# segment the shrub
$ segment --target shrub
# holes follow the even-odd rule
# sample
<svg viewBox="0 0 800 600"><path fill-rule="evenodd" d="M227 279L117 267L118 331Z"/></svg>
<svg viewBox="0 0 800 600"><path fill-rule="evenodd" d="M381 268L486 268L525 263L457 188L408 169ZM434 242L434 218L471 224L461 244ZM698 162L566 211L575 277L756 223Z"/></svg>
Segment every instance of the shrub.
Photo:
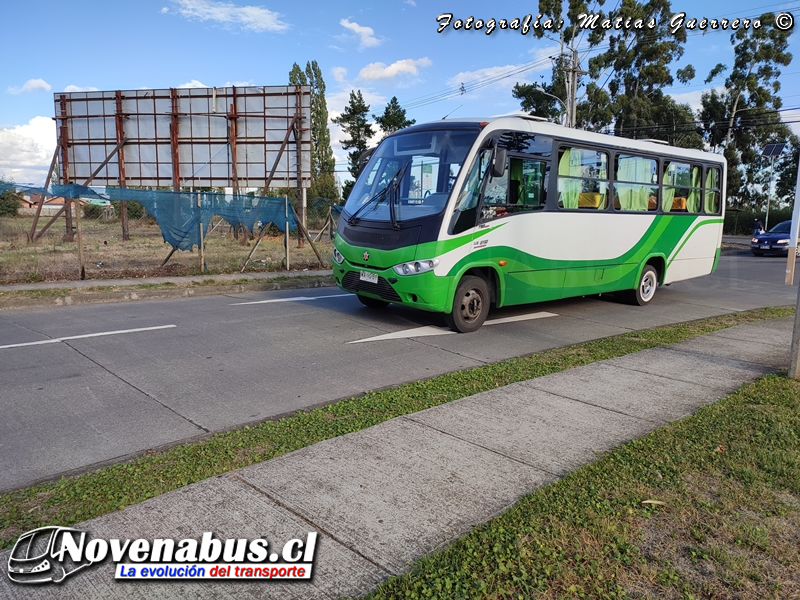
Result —
<svg viewBox="0 0 800 600"><path fill-rule="evenodd" d="M146 212L142 204L135 201L127 201L127 205L128 215L129 219L140 219L145 216ZM121 204L118 200L111 203L114 207L117 214L121 214Z"/></svg>
<svg viewBox="0 0 800 600"><path fill-rule="evenodd" d="M0 216L17 216L20 205L20 197L14 190L7 190L0 194Z"/></svg>
<svg viewBox="0 0 800 600"><path fill-rule="evenodd" d="M83 217L87 219L100 219L103 215L103 207L98 205L91 204L83 205Z"/></svg>

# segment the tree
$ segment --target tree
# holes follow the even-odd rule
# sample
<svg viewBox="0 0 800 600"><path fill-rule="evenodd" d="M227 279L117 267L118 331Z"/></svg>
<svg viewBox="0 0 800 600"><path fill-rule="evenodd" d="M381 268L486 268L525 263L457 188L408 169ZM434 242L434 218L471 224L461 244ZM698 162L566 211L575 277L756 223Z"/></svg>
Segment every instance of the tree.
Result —
<svg viewBox="0 0 800 600"><path fill-rule="evenodd" d="M513 95L522 100L523 110L554 120L560 116L566 125L574 127L578 125L577 115L579 111L577 93L581 83L581 74L578 47L585 38L590 48L596 46L603 41L606 31L601 27L586 27L585 17L591 14L601 21L609 16L600 9L606 0L596 0L590 4L584 0L539 0L539 11L543 18L538 20L541 26L532 31L537 38L545 37L559 43L559 54L554 60L550 84L544 82L539 86L532 84L516 84ZM596 85L592 84L585 89L584 98L591 94L595 101L604 99L603 94L597 95ZM567 24L562 27L548 28L548 24L563 22ZM553 34L554 29L558 31L558 38Z"/></svg>
<svg viewBox="0 0 800 600"><path fill-rule="evenodd" d="M355 179L358 172L358 160L363 151L367 149L368 143L374 132L372 126L367 120L370 107L365 102L360 90L350 91L349 102L342 114L336 118L332 119L332 122L341 125L348 138L340 141L344 150L353 150L348 153L349 165L349 171ZM345 199L354 181L345 182Z"/></svg>
<svg viewBox="0 0 800 600"><path fill-rule="evenodd" d="M608 49L589 61L590 78L595 79L608 72L608 89L615 135L625 137L666 139L665 135L656 128L661 123L655 118L657 114L669 113L673 109L662 89L673 84L674 80L669 66L682 56L687 33L682 27L673 33L669 27L671 8L670 0L650 0L643 2L632 0L622 0L619 10L613 16L626 21L647 23L653 27L613 29L606 38ZM694 73L694 68L690 65L678 71L681 81L689 81Z"/></svg>
<svg viewBox="0 0 800 600"><path fill-rule="evenodd" d="M544 81L540 83L526 84L517 83L512 90L513 97L521 100L521 109L532 115L543 117L551 121L558 122L564 114L562 109L566 109L567 90L564 70L567 65L565 56L560 56L555 59L552 70L550 84Z"/></svg>
<svg viewBox="0 0 800 600"><path fill-rule="evenodd" d="M765 13L760 18L763 27L739 29L730 36L734 50L734 64L726 79L724 91L719 93L715 90L703 94L700 116L706 141L713 148L722 149L729 166L727 184L728 196L734 205L761 204L762 200L751 189L763 176L764 162L760 157L761 150L766 143L786 140L792 134L780 117L781 100L777 95L780 89L780 67L790 65L793 56L787 51L790 31L782 31L774 27L775 17L773 13ZM713 69L706 81L726 71L726 67L720 64Z"/></svg>
<svg viewBox="0 0 800 600"><path fill-rule="evenodd" d="M338 203L340 197L334 174L335 162L331 146L327 105L325 96L326 88L321 71L316 60L312 60L306 64L305 70L301 69L298 64L294 63L289 75L289 83L293 85L309 85L311 89L311 127L312 149L312 180L309 192L311 198L325 198Z"/></svg>
<svg viewBox="0 0 800 600"><path fill-rule="evenodd" d="M378 125L384 132L385 136L407 127L417 122L413 119L409 120L406 116L406 110L401 107L397 98L394 95L385 107L383 115L380 116L372 115Z"/></svg>

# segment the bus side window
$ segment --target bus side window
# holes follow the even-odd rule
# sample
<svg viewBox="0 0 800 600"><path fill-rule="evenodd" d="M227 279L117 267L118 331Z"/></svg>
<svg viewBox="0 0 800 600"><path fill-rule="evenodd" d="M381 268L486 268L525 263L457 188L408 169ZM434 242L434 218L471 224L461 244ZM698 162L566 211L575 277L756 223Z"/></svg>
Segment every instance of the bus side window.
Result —
<svg viewBox="0 0 800 600"><path fill-rule="evenodd" d="M599 151L572 147L563 147L559 150L558 171L558 207L564 209L581 209L602 210L607 207L608 175L608 153Z"/></svg>
<svg viewBox="0 0 800 600"><path fill-rule="evenodd" d="M545 161L514 157L509 157L506 172L503 177L490 180L486 188L481 218L486 220L517 213L544 208L546 197L546 184L549 174L549 163Z"/></svg>
<svg viewBox="0 0 800 600"><path fill-rule="evenodd" d="M699 166L672 161L664 163L662 202L662 212L700 213L701 180L701 170Z"/></svg>
<svg viewBox="0 0 800 600"><path fill-rule="evenodd" d="M457 200L449 229L450 235L456 235L476 225L480 194L492 154L492 149L483 149L479 153L465 182L462 190Z"/></svg>
<svg viewBox="0 0 800 600"><path fill-rule="evenodd" d="M715 167L707 167L704 190L705 197L704 208L704 213L715 214L719 214L720 208L720 176L719 169Z"/></svg>

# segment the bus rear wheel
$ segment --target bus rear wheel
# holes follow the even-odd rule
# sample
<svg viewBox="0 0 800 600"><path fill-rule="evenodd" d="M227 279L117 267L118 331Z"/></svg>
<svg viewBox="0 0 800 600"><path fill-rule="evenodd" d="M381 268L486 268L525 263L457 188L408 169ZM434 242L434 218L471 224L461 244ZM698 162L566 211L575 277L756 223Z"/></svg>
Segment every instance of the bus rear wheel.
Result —
<svg viewBox="0 0 800 600"><path fill-rule="evenodd" d="M389 302L382 300L360 295L357 295L358 298L363 305L370 308L384 308L388 306Z"/></svg>
<svg viewBox="0 0 800 600"><path fill-rule="evenodd" d="M649 304L653 298L658 285L658 275L656 269L651 265L646 265L643 270L636 290L628 290L628 298L631 304L642 306Z"/></svg>
<svg viewBox="0 0 800 600"><path fill-rule="evenodd" d="M490 298L488 286L485 280L479 277L467 276L462 279L457 287L453 303L452 311L446 315L445 319L448 326L455 331L462 333L468 333L473 332L480 328L488 315Z"/></svg>

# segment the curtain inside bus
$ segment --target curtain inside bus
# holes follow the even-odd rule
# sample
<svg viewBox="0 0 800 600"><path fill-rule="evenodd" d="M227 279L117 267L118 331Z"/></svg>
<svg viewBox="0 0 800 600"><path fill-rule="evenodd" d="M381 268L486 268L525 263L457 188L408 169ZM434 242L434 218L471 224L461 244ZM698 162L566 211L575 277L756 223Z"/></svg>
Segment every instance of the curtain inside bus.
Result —
<svg viewBox="0 0 800 600"><path fill-rule="evenodd" d="M624 182L634 182L644 184L649 184L652 180L652 160L636 157L620 157L617 175L617 180ZM621 210L636 211L647 211L651 190L650 185L621 185L618 188L619 201Z"/></svg>
<svg viewBox="0 0 800 600"><path fill-rule="evenodd" d="M571 151L570 149L564 149L561 157L559 161L559 176L570 177L580 177L582 173L580 150ZM578 209L578 201L582 186L582 182L577 179L566 179L561 179L560 188L561 195L560 199L562 203L563 208L574 209Z"/></svg>
<svg viewBox="0 0 800 600"><path fill-rule="evenodd" d="M701 179L700 168L696 166L692 166L691 183L692 189L688 192L687 199L687 212L696 213L700 211L700 193Z"/></svg>

